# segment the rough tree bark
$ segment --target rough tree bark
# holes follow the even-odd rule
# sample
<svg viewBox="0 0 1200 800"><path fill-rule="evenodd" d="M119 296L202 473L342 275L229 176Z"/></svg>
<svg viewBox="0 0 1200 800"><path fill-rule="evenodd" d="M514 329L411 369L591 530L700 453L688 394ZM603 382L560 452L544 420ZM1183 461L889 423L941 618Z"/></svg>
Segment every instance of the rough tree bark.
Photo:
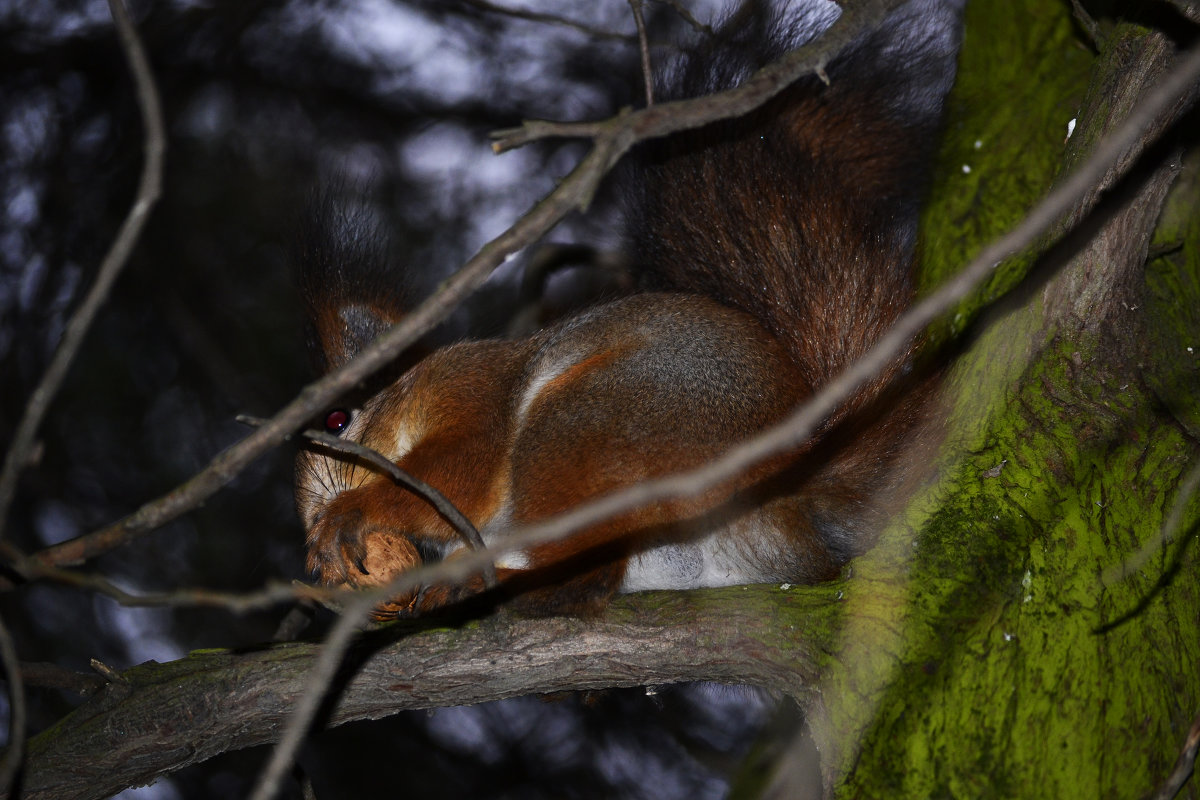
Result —
<svg viewBox="0 0 1200 800"><path fill-rule="evenodd" d="M952 373L949 448L960 455L919 508L855 569L843 645L823 683L823 704L811 714L827 784L841 796L1139 797L1169 774L1200 703L1200 602L1195 541L1198 502L1189 498L1175 543L1157 547L1148 565L1125 578L1102 581L1102 575L1156 538L1197 451L1196 403L1200 381L1191 347L1197 341L1198 190L1194 160L1161 216L1167 192L1180 169L1179 138L1170 138L1146 154L1129 177L1115 184L1110 176L1072 213L1081 230L1039 258L1007 305L990 314ZM1168 36L1128 22L1106 30L1084 94L1079 54L1066 53L1077 35L1062 7L975 5L968 33L961 92L970 92L980 68L1010 79L1017 110L1031 130L1065 133L1067 119L1079 118L1061 161L1067 170L1124 117L1171 61L1175 48ZM963 206L988 207L993 221L1020 207L1023 186L1035 173L1000 174L999 165L1035 163L1056 147L1011 127L998 139L987 104L974 106L955 119L960 140L947 145L966 164L977 163L978 182L936 202L929 214L951 217L930 226L943 232ZM1023 40L1002 43L1011 63L1003 66L978 38L1006 30ZM977 141L984 149L1017 147L1028 155L1011 161L970 158ZM1167 251L1147 280L1145 265L1155 224ZM1021 22L1014 30L997 17L1011 14ZM1149 341L1147 330L1169 331L1172 335Z"/></svg>
<svg viewBox="0 0 1200 800"><path fill-rule="evenodd" d="M814 590L755 586L691 593L661 592L617 600L599 619L520 619L504 615L458 629L435 629L410 635L394 625L364 637L350 655L324 722L331 725L385 716L402 710L467 704L526 694L705 680L766 686L796 697L805 697L816 682L840 603L838 586L827 586ZM128 670L87 703L30 744L26 798L99 798L228 751L276 741L317 655L318 644L286 644L247 653L202 650L169 665L150 663Z"/></svg>
<svg viewBox="0 0 1200 800"><path fill-rule="evenodd" d="M1200 440L1200 189L1195 152L1177 180L1195 115L1145 156L1128 179L1102 185L1078 210L1084 226L1050 251L1005 262L988 288L932 333L933 343L956 359L947 376L947 430L938 478L838 585L642 595L623 599L598 620L520 620L503 615L456 630L371 634L355 653L324 722L376 717L406 708L462 703L543 691L703 679L754 683L792 694L806 709L827 790L846 797L1135 797L1147 794L1169 773L1200 703L1200 565L1196 550L1200 500L1185 498L1179 533L1123 579L1103 576L1158 536ZM1172 60L1175 45L1154 24L1185 25L1157 2L1123 8L1132 21L1103 27L1095 56L1085 48L1067 2L972 2L947 141L924 228L931 283L1012 223L1129 110ZM174 664L139 666L31 743L25 785L31 797L98 797L223 751L274 740L316 650L314 645L285 645L250 653L202 652ZM773 785L776 796L799 796L786 767L796 753L784 752ZM1076 116L1078 129L1065 145L1066 122Z"/></svg>

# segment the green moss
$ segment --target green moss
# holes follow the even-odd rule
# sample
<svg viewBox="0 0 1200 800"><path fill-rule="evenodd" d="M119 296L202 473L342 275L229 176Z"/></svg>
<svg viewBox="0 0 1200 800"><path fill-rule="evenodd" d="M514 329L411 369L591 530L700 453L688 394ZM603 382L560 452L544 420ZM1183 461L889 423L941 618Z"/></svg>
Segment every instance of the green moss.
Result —
<svg viewBox="0 0 1200 800"><path fill-rule="evenodd" d="M1079 42L1067 3L1023 0L1016 2L973 2L968 5L957 83L948 100L947 127L922 222L923 238L922 285L933 286L959 270L988 242L1012 228L1048 190L1062 156L1068 121L1075 117L1094 58ZM1000 266L983 290L966 301L933 331L932 340L941 344L964 331L980 309L1011 288L1028 270L1028 259L1011 259Z"/></svg>
<svg viewBox="0 0 1200 800"><path fill-rule="evenodd" d="M1146 795L1170 770L1200 700L1200 558L1195 540L1200 523L1200 497L1188 503L1183 537L1156 552L1144 569L1118 583L1103 585L1099 576L1157 538L1189 464L1196 459L1200 414L1200 340L1195 360L1184 358L1187 335L1200 336L1200 269L1197 265L1199 179L1187 169L1161 221L1156 241L1163 245L1148 269L1146 315L1151 336L1142 363L1124 362L1104 338L1041 341L1038 298L978 325L981 307L1022 279L1030 258L1012 260L933 334L937 344L973 328L972 347L947 378L949 459L937 481L871 553L855 562L855 578L846 589L845 628L833 669L822 689L828 718L815 721L820 739L841 747L839 797L1136 797ZM1046 191L1062 160L1066 121L1074 117L1094 59L1078 41L1067 3L970 3L968 29L946 146L924 227L927 277L958 269L987 240L1008 229Z"/></svg>
<svg viewBox="0 0 1200 800"><path fill-rule="evenodd" d="M1200 437L1200 212L1200 152L1193 150L1174 186L1156 230L1146 271L1145 317L1147 326L1146 380L1158 397L1194 437Z"/></svg>
<svg viewBox="0 0 1200 800"><path fill-rule="evenodd" d="M1159 554L1146 571L1108 588L1102 587L1098 575L1156 536L1183 468L1196 449L1175 428L1148 414L1146 398L1130 392L1124 407L1089 408L1093 390L1085 384L1075 393L1063 387L1060 363L1071 354L1052 351L1039 363L1008 418L997 423L991 448L965 460L938 500L938 511L921 532L906 568L884 559L864 563L873 579L855 590L873 595L854 606L853 641L843 648L843 657L864 658L844 671L839 687L866 700L842 710L841 726L869 720L844 796L997 797L1129 797L1142 795L1171 765L1200 695L1200 641L1180 631L1177 622L1200 617L1196 588L1200 574L1194 552L1179 548ZM984 478L981 467L1005 457L1009 463L997 476ZM1022 431L1021 423L1036 417L1044 423ZM1190 520L1195 524L1200 504L1193 501Z"/></svg>

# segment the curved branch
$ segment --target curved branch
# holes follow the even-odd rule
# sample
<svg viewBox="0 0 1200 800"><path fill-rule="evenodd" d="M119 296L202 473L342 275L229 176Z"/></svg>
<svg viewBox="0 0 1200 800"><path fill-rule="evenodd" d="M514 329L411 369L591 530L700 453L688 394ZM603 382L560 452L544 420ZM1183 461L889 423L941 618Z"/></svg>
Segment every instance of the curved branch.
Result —
<svg viewBox="0 0 1200 800"><path fill-rule="evenodd" d="M136 197L116 237L101 264L95 283L67 324L61 341L42 379L32 394L15 429L14 438L6 454L0 478L0 538L3 534L6 520L20 474L28 463L37 432L49 406L60 387L97 313L106 300L113 284L125 265L151 212L160 197L166 142L165 130L155 82L144 50L122 0L108 0L120 42L134 80L145 136L145 160Z"/></svg>
<svg viewBox="0 0 1200 800"><path fill-rule="evenodd" d="M630 43L637 41L630 35L594 27L563 16L498 5L487 0L462 0L465 4L483 11L511 18L562 27L575 30L597 39L615 40Z"/></svg>
<svg viewBox="0 0 1200 800"><path fill-rule="evenodd" d="M1028 245L1071 211L1081 212L1071 221L1076 222L1096 201L1084 202L1098 180L1111 170L1130 165L1133 155L1155 138L1141 139L1148 123L1187 94L1200 75L1200 46L1189 51L1120 126L1098 144L1088 160L1061 182L1014 228L984 248L966 267L904 313L867 353L851 364L782 421L699 468L640 483L615 491L537 524L519 528L488 552L464 553L462 557L400 574L386 585L352 600L329 635L324 653L316 663L305 694L252 795L253 800L268 800L306 732L353 632L378 602L430 580L462 581L496 556L564 537L587 526L657 501L692 496L740 473L771 456L805 441L820 423L931 322L980 286L998 263ZM666 103L641 113L658 111L671 105Z"/></svg>
<svg viewBox="0 0 1200 800"><path fill-rule="evenodd" d="M624 113L604 123L588 123L596 138L592 149L558 186L503 233L483 246L439 291L338 370L305 387L298 396L255 431L220 454L190 480L114 524L44 550L34 556L43 563L58 566L78 564L124 544L184 514L213 495L262 454L275 447L316 412L390 362L443 319L501 264L521 249L539 239L571 211L588 206L602 178L635 143L743 113L760 105L801 75L820 67L859 32L874 24L903 0L860 0L844 3L842 17L818 40L763 69L737 89L692 101L661 104L637 113Z"/></svg>
<svg viewBox="0 0 1200 800"><path fill-rule="evenodd" d="M903 0L859 0L842 3L841 15L820 37L758 70L735 88L693 99L662 103L603 122L555 123L537 120L527 122L521 127L493 132L493 151L500 153L549 137L572 137L630 139L629 144L702 126L714 121L749 113L805 75L822 74L827 63L860 34L878 25L890 11L902 5Z"/></svg>
<svg viewBox="0 0 1200 800"><path fill-rule="evenodd" d="M464 553L461 557L400 574L390 584L368 593L366 609L390 596L430 583L463 581L485 567L488 559L561 538L622 513L657 502L692 496L737 475L769 457L805 441L818 424L831 413L860 385L871 377L929 323L982 284L999 262L1033 243L1069 212L1073 218L1056 233L1063 236L1096 202L1095 184L1120 160L1126 169L1157 137L1142 137L1146 124L1181 99L1200 78L1200 47L1194 47L1179 58L1170 73L1144 97L1135 110L1097 145L1084 163L1064 178L1019 224L984 248L971 263L909 309L873 347L779 423L746 440L701 467L634 484L585 503L549 519L523 527L491 545L488 553Z"/></svg>
<svg viewBox="0 0 1200 800"><path fill-rule="evenodd" d="M635 22L639 46L644 88L645 106L649 107L654 105L654 86L653 70L650 49L643 12L642 0L627 0Z"/></svg>
<svg viewBox="0 0 1200 800"><path fill-rule="evenodd" d="M387 475L396 483L406 488L426 502L448 522L466 546L472 550L485 550L486 546L479 532L467 517L441 492L426 482L403 470L381 453L360 443L340 438L326 432L309 429L301 432L301 437L313 442L323 449L352 456L366 462ZM485 585L489 588L496 588L495 563L491 563L484 568ZM238 415L238 421L253 426L261 425L264 420L248 415Z"/></svg>
<svg viewBox="0 0 1200 800"><path fill-rule="evenodd" d="M755 684L803 698L810 692L831 639L832 620L841 612L835 586L781 589L759 586L706 591L648 593L619 599L598 619L523 619L502 615L457 630L444 628L397 638L403 629L394 625L359 638L350 659L353 669L328 713L328 725L387 716L402 710L468 704L540 692L646 685L699 680ZM228 751L276 741L301 695L322 645L305 643L274 646L253 652L202 651L176 662L133 667L53 728L30 741L23 798L99 798ZM804 639L777 634L780 617L794 620L795 629L813 632Z"/></svg>

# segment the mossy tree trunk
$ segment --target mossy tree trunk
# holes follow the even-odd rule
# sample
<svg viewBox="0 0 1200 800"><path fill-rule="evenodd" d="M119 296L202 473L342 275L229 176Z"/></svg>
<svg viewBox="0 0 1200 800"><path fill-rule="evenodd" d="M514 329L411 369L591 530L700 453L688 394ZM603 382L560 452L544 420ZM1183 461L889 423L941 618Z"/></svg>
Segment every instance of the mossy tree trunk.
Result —
<svg viewBox="0 0 1200 800"><path fill-rule="evenodd" d="M1181 136L1196 138L1185 119L1120 182L1108 178L1072 216L1083 223L1061 244L1001 266L978 303L1007 292L1000 304L981 314L969 303L938 335L971 335L971 346L949 373L946 463L936 485L869 556L855 563L843 637L811 719L827 783L844 797L1144 797L1170 773L1200 705L1200 562L1195 547L1200 500L1179 496L1200 440L1200 190L1195 153L1180 178ZM977 2L970 7L963 63L943 166L925 228L932 272L1006 228L1049 185L1051 158L1066 171L1083 159L1168 69L1175 47L1165 34L1127 21L1101 27L1095 58L1083 49L1067 4ZM1183 502L1174 539L1155 543L1176 501ZM1138 569L1121 567L1145 545L1153 555ZM1064 143L1068 120L1075 118L1076 132ZM1152 121L1151 130L1162 130L1174 118Z"/></svg>
<svg viewBox="0 0 1200 800"><path fill-rule="evenodd" d="M930 342L949 359L939 475L905 514L838 585L652 594L623 598L597 620L514 620L504 615L455 631L374 634L361 644L325 720L377 717L406 708L477 701L527 692L697 679L758 682L797 697L805 708L825 784L843 797L1142 797L1169 773L1200 704L1200 499L1184 497L1174 539L1156 542L1200 448L1200 163L1179 159L1196 125L1195 113L1149 152L1128 179L1102 185L1076 216L1087 218L1063 243L999 265L990 284L933 330ZM1175 45L1155 24L1184 25L1158 2L1121 8L1127 21L1102 25L1091 51L1067 2L973 0L943 155L923 227L929 286L964 263L982 244L1010 227L1131 108L1171 63ZM242 653L198 653L172 665L137 667L32 743L25 787L48 796L98 796L111 753L138 745L136 770L111 785L141 782L223 750L275 740L316 654L314 645L290 645ZM1125 576L1111 574L1146 545L1152 557ZM778 768L809 762L792 749L775 761ZM198 715L195 710L219 707L239 712ZM802 796L779 778L775 790Z"/></svg>

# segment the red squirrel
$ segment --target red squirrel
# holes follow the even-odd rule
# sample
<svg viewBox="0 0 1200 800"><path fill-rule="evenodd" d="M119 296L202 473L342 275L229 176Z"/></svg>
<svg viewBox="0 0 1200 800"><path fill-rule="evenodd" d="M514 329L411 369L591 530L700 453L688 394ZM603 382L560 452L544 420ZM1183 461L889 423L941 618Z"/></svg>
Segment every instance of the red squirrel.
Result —
<svg viewBox="0 0 1200 800"><path fill-rule="evenodd" d="M628 173L628 238L639 289L621 299L595 306L522 339L459 342L429 354L355 409L333 409L324 419L326 430L374 449L445 494L492 544L512 531L633 483L701 465L784 417L877 340L910 303L918 211L946 94L953 80L963 0L911 0L839 53L820 76L804 77L755 112L641 146ZM538 613L581 612L599 608L617 592L775 582L811 583L829 579L870 543L881 521L880 499L904 478L904 448L930 404L929 382L910 379L914 345L824 421L811 441L695 498L654 504L555 541L505 555L497 563L498 586L487 594ZM326 585L380 586L405 569L449 557L464 546L453 528L424 500L354 457L311 446L298 458L297 505L307 532L308 566ZM300 269L317 358L326 370L338 367L406 311L399 291L388 286L386 255L361 247L369 227L346 215L302 248ZM834 4L813 0L737 15L673 69L659 96L690 97L734 86L761 66L821 34L839 14ZM457 585L434 585L393 598L377 611L379 616L422 614L482 593L483 580L479 577Z"/></svg>

